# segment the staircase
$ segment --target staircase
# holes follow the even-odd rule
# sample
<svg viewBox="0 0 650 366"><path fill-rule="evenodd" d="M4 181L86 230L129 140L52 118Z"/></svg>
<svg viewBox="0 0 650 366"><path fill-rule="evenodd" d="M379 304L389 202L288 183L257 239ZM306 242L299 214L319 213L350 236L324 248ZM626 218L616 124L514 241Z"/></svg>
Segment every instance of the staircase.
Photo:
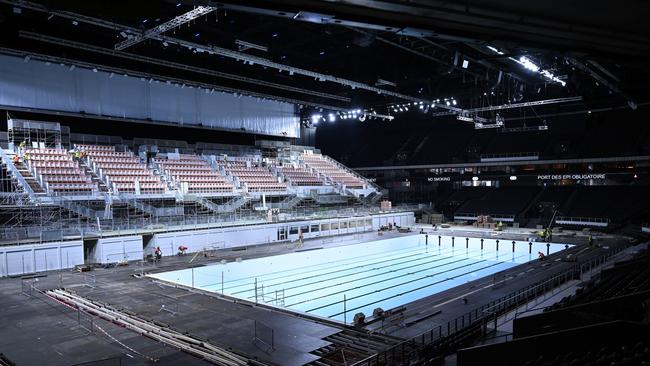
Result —
<svg viewBox="0 0 650 366"><path fill-rule="evenodd" d="M86 218L93 219L100 218L104 218L106 212L94 210L80 204L74 201L61 198L57 202L60 206L65 208L68 210Z"/></svg>
<svg viewBox="0 0 650 366"><path fill-rule="evenodd" d="M175 207L156 207L136 199L128 200L129 205L139 210L140 211L144 212L153 217L161 217L182 216L184 212L183 207L173 206Z"/></svg>
<svg viewBox="0 0 650 366"><path fill-rule="evenodd" d="M329 336L323 339L331 344L315 350L310 353L320 357L320 359L310 362L308 366L328 366L351 365L369 358L398 343L400 341L391 337L374 334L368 334L347 329Z"/></svg>
<svg viewBox="0 0 650 366"><path fill-rule="evenodd" d="M298 203L302 202L305 197L304 197L298 195L294 196L289 196L279 203L278 208L281 209L287 210L292 208L296 206Z"/></svg>
<svg viewBox="0 0 650 366"><path fill-rule="evenodd" d="M109 192L109 189L105 182L89 167L85 161L81 161L79 165L84 174L91 177L92 182L98 186L100 192L105 192L103 193Z"/></svg>
<svg viewBox="0 0 650 366"><path fill-rule="evenodd" d="M34 176L30 171L28 167L23 161L18 161L20 162L14 163L14 165L36 196L45 196L46 193L42 186L39 184L37 180Z"/></svg>
<svg viewBox="0 0 650 366"><path fill-rule="evenodd" d="M191 196L190 200L196 202L200 205L208 209L216 214L223 213L232 212L248 203L252 199L247 196L239 196L232 199L228 202L224 204L220 205L213 202L203 197L197 196Z"/></svg>

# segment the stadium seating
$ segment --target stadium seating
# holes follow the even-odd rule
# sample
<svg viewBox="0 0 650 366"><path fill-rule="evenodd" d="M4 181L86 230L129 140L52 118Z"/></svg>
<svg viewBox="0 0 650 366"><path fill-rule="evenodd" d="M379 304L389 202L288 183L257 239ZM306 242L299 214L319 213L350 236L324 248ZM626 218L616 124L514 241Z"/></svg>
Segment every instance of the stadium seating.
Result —
<svg viewBox="0 0 650 366"><path fill-rule="evenodd" d="M237 178L242 186L246 188L250 192L283 192L287 190L286 183L278 181L278 177L274 176L267 167L263 166L251 158L236 158L238 159L220 160L217 162L227 173Z"/></svg>
<svg viewBox="0 0 650 366"><path fill-rule="evenodd" d="M291 185L298 186L319 186L325 184L318 176L318 175L309 169L300 167L296 167L289 165L285 165L283 166L277 166L276 168L279 174L281 174Z"/></svg>
<svg viewBox="0 0 650 366"><path fill-rule="evenodd" d="M86 154L91 164L95 166L101 176L108 180L116 193L137 193L136 187L139 185L140 193L145 194L165 193L165 186L156 175L155 175L130 152L121 152L115 151L115 146L89 145L85 145L79 144L75 147Z"/></svg>
<svg viewBox="0 0 650 366"><path fill-rule="evenodd" d="M318 172L323 174L330 178L334 182L345 186L348 188L364 188L365 182L348 171L343 169L322 155L320 154L313 154L302 154L300 158L305 162L307 166Z"/></svg>
<svg viewBox="0 0 650 366"><path fill-rule="evenodd" d="M55 195L68 195L91 194L98 189L97 185L92 183L91 178L83 173L78 164L73 160L72 156L62 149L48 148L41 148L39 149L27 149L23 151L23 157L28 163L31 170L32 168L38 177L40 175L47 191Z"/></svg>
<svg viewBox="0 0 650 366"><path fill-rule="evenodd" d="M155 158L154 161L173 181L178 186L186 183L188 193L226 193L234 191L234 187L230 181L225 177L214 171L206 162L196 155L186 154L180 154L179 159L170 159L166 157Z"/></svg>

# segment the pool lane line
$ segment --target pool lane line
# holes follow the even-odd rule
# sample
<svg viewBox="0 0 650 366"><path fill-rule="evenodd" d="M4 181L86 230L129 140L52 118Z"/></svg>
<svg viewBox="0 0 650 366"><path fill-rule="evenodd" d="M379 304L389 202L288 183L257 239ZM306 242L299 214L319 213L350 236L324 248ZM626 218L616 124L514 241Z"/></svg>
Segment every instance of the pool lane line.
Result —
<svg viewBox="0 0 650 366"><path fill-rule="evenodd" d="M416 261L431 259L431 257L422 257L415 260L409 260L391 264L383 267L375 267L361 271L346 274L304 284L283 288L284 291L307 286L340 278L348 277L366 272L381 270L406 263L412 263ZM328 286L324 288L339 286L348 283L360 281L366 279L400 271L433 263L452 258L459 258L456 256L452 256L438 257L438 258L421 263L373 274L369 276L359 277L348 281L340 282ZM269 288L280 285L284 283L290 283L295 281L293 280L269 285L264 283L265 288ZM254 291L254 289L247 289L229 294L234 295ZM306 291L285 296L284 298L292 297L313 291ZM447 262L445 264L451 264L462 260L473 259L477 258L465 257L457 261ZM335 271L331 273L344 272L342 271ZM429 267L426 269L436 268L438 267Z"/></svg>
<svg viewBox="0 0 650 366"><path fill-rule="evenodd" d="M366 288L366 287L371 286L384 282L404 277L409 276L429 270L446 266L447 265L454 264L471 259L469 258L463 258L458 260L427 268L423 270L412 272L373 282L330 293L325 295L320 296L297 302L292 304L286 305L288 307L310 302L314 300L325 298L338 294L343 294L349 291ZM421 277L384 288L385 289L403 285L412 282L432 277L455 270L486 261L487 260L479 260L458 267L454 267L446 270ZM303 292L303 294L315 291L322 290L322 288ZM342 300L323 306L324 307L341 302ZM374 292L364 293L363 295L372 293L377 291L372 291ZM311 310L316 310L322 307L317 307ZM327 287L333 287L332 285Z"/></svg>
<svg viewBox="0 0 650 366"><path fill-rule="evenodd" d="M357 308L346 309L346 313L360 309L367 306L393 298L405 295L405 294L420 290L428 287L461 277L465 275L495 266L503 264L508 262L496 262L496 263L474 270L457 275L426 285L422 286L394 295L356 307ZM380 289L380 290L356 296L345 300L348 301L369 295L373 293L385 291L387 289L397 287L402 285L406 283L414 282L416 280L412 280L406 282L402 284L392 286ZM322 306L306 311L309 312L320 309L324 307L330 306L344 302L341 300L338 301L325 306ZM343 312L340 312L327 317L330 318L343 314ZM458 268L468 267L467 266L458 267ZM516 258L524 257L522 256ZM424 278L420 278L419 280Z"/></svg>
<svg viewBox="0 0 650 366"><path fill-rule="evenodd" d="M343 262L341 265L357 263L364 262L368 260L368 256L364 257L362 254L358 256L352 257L336 261L332 261L320 263L316 266L323 266L327 264L339 263ZM371 254L369 256L373 256L381 258L391 256L384 254L392 253L399 254L399 252L406 253L419 251L423 248L420 248L413 250L416 247L408 247L401 249L396 249L383 251ZM265 273L264 275L268 275L284 273L307 268L312 268L315 266L302 266L286 270L283 270ZM230 280L225 282L234 282L241 281L247 279L252 279L257 276L248 276L246 277L242 277L235 279ZM291 254L296 252L281 254L279 255L286 255ZM326 249L342 248L340 247L332 247L330 248L326 248ZM204 268L208 268L211 266L207 266ZM257 259L263 259L261 258L254 258Z"/></svg>
<svg viewBox="0 0 650 366"><path fill-rule="evenodd" d="M285 283L289 283L306 279L319 277L342 272L359 268L365 268L364 270L324 279L317 282L321 282L338 278L349 276L379 269L388 268L393 266L416 261L429 259L433 257L427 255L429 252L423 252L412 255L385 260L364 265L346 268L304 277L270 284L267 282L263 282L265 287L274 287ZM378 267L366 268L370 265L375 265L389 261L392 264L382 267ZM229 293L234 295L255 290L247 288L247 289ZM441 260L456 257L453 255L445 256L433 261L425 262L429 263ZM255 285L253 282L229 287L228 289L245 286ZM418 258L399 262L394 262L395 260L399 260L410 257L414 257L419 256ZM435 258L443 255L439 253L433 255ZM309 285L304 283L304 285L296 286L293 288ZM468 251L464 253L466 255L474 251ZM453 253L453 249L445 254ZM284 290L291 289L289 288L284 288ZM260 282L258 276L258 285Z"/></svg>
<svg viewBox="0 0 650 366"><path fill-rule="evenodd" d="M371 265L398 260L405 258L421 256L421 255L429 253L428 248L418 248L420 249L408 251L401 253L396 253L393 255L384 255L381 257L374 258L373 260L382 259L374 262L368 262L368 260L360 260L353 262L342 263L328 268L323 268L308 270L291 274L290 276L294 276L302 274L307 274L318 271L322 271L334 268L344 267L351 264L364 263L363 265L354 266L346 269L362 268ZM224 290L228 289L237 288L237 287L254 285L254 282L247 282L239 284L232 284L234 282L242 281L245 279L252 279L257 278L259 280L269 281L283 278L286 276L279 276L268 278L263 277L269 274L273 274L278 272L272 272L255 276L245 277L236 280L226 281L223 283L231 283L232 285L224 287ZM453 252L453 249L449 250L445 249L445 251L432 254L435 255L442 255L442 253L449 253ZM222 282L217 282L203 286L206 287L220 285ZM297 269L310 268L307 266L296 268ZM401 256L398 255L412 253L414 254L410 254ZM334 261L326 263L339 263Z"/></svg>

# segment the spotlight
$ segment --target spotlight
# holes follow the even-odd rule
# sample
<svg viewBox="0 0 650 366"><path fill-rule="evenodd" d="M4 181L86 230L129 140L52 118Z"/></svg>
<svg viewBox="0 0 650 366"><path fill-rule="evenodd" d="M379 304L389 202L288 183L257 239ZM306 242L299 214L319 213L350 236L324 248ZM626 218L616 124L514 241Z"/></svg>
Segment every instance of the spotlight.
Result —
<svg viewBox="0 0 650 366"><path fill-rule="evenodd" d="M454 106L457 105L457 101L455 100L453 100L452 103Z"/></svg>
<svg viewBox="0 0 650 366"><path fill-rule="evenodd" d="M75 20L74 19L71 23L73 24L71 25L77 26L78 24L79 23Z"/></svg>
<svg viewBox="0 0 650 366"><path fill-rule="evenodd" d="M330 113L329 112L328 117L329 122L334 122L336 120L336 116L332 113Z"/></svg>
<svg viewBox="0 0 650 366"><path fill-rule="evenodd" d="M319 114L314 114L311 116L311 120L313 124L317 124L321 118L322 116Z"/></svg>
<svg viewBox="0 0 650 366"><path fill-rule="evenodd" d="M527 69L528 69L534 72L538 72L540 68L540 67L531 61L531 60L524 56L521 56L519 60L522 65L523 66Z"/></svg>
<svg viewBox="0 0 650 366"><path fill-rule="evenodd" d="M516 181L517 180L517 176L513 175L508 178L512 181Z"/></svg>
<svg viewBox="0 0 650 366"><path fill-rule="evenodd" d="M473 176L472 179L472 181L478 181L479 179L479 177L477 176Z"/></svg>

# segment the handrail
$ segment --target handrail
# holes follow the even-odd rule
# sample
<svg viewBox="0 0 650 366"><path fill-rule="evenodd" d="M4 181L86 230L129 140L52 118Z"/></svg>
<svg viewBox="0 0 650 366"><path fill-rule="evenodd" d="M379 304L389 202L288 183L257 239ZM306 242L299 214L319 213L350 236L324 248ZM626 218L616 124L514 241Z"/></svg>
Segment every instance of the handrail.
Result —
<svg viewBox="0 0 650 366"><path fill-rule="evenodd" d="M591 270L595 267L601 265L621 252L626 247L618 246L595 258L578 263L571 267L557 272L544 279L474 309L458 317L447 322L446 327L440 326L403 341L379 353L352 364L352 366L369 366L380 365L379 360L387 361L389 355L401 357L401 363L393 361L394 364L402 364L406 361L416 360L422 356L422 350L426 347L437 348L435 347L442 344L450 337L478 325L484 326L489 321L496 320L499 316L564 283L575 277Z"/></svg>
<svg viewBox="0 0 650 366"><path fill-rule="evenodd" d="M2 147L0 149L0 157L8 169L17 180L23 188L28 195L30 201L34 202L36 201L36 197L34 192L22 175L15 166Z"/></svg>
<svg viewBox="0 0 650 366"><path fill-rule="evenodd" d="M454 217L459 216L473 217L484 216L488 216L491 218L495 219L502 218L513 219L517 216L513 214L490 214L480 213L460 212L456 212L458 213L454 213Z"/></svg>
<svg viewBox="0 0 650 366"><path fill-rule="evenodd" d="M513 153L501 153L485 154L481 154L480 157L482 159L505 158L512 157L539 157L539 152L517 152Z"/></svg>
<svg viewBox="0 0 650 366"><path fill-rule="evenodd" d="M591 217L583 217L563 216L559 216L555 218L556 223L558 221L569 221L580 222L601 223L608 223L611 221L607 218Z"/></svg>

